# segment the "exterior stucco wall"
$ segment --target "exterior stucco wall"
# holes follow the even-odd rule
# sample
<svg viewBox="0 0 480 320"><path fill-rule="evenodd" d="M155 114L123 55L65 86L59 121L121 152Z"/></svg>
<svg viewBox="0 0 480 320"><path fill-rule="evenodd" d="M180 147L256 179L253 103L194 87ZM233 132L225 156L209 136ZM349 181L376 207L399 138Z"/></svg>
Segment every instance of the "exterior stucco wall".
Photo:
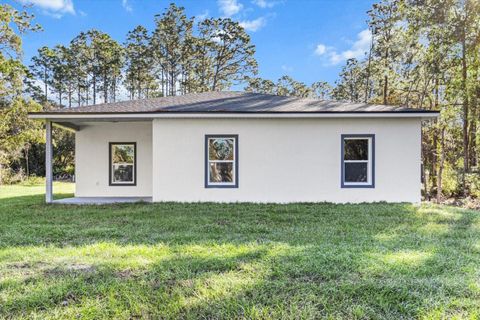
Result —
<svg viewBox="0 0 480 320"><path fill-rule="evenodd" d="M80 197L96 197L135 196L148 197L152 196L152 121L146 122L120 122L116 123L104 122L93 122L88 124L76 133L75 153L76 181L76 189L75 196ZM136 186L109 186L109 142L137 142L137 177Z"/></svg>
<svg viewBox="0 0 480 320"><path fill-rule="evenodd" d="M153 169L152 173L153 189L152 195L154 201L266 202L369 202L376 201L399 202L420 202L421 126L420 118L408 119L222 119L153 119ZM238 134L239 156L239 189L204 188L205 134ZM375 134L375 188L341 188L341 134Z"/></svg>

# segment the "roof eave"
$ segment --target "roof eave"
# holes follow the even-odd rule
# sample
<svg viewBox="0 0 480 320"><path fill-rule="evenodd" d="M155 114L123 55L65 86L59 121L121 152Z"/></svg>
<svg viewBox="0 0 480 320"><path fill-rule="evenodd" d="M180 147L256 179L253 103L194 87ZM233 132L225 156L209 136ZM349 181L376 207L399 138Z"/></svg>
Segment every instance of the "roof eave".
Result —
<svg viewBox="0 0 480 320"><path fill-rule="evenodd" d="M431 119L439 117L439 112L435 111L420 110L418 111L361 111L339 112L112 112L108 113L102 112L37 112L28 114L29 119L89 119L143 119L168 118L414 118Z"/></svg>

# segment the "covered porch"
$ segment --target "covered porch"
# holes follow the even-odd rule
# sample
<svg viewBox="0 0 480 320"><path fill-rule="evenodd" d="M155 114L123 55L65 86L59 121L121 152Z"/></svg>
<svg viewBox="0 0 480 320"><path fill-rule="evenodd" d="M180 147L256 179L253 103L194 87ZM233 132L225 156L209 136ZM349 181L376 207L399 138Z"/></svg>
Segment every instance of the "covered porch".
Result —
<svg viewBox="0 0 480 320"><path fill-rule="evenodd" d="M51 119L45 119L46 136L45 159L45 172L46 182L45 199L46 203L84 205L94 205L124 203L135 203L140 202L147 203L152 202L151 192L148 184L151 170L145 162L144 158L151 158L151 150L149 141L151 137L151 120L136 121L132 119L120 119L97 121L86 121L82 119ZM75 195L71 197L58 199L54 199L53 144L52 130L53 126L75 132ZM108 141L139 141L141 152L138 160L141 164L137 177L137 173L135 169L135 183L127 186L123 185L115 186L109 183L109 172L111 165L107 165L109 161L109 145ZM147 131L137 130L139 122L142 122ZM117 127L116 131L111 130L111 126ZM135 167L137 160L137 156L135 152ZM145 136L138 136L139 132Z"/></svg>

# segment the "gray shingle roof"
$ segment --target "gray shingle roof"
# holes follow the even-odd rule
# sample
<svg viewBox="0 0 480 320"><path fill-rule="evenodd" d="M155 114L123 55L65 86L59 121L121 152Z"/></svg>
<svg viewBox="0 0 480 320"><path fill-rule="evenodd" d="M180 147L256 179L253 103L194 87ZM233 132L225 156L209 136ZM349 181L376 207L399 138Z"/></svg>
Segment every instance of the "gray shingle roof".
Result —
<svg viewBox="0 0 480 320"><path fill-rule="evenodd" d="M44 113L159 113L163 112L182 113L205 113L210 112L233 113L356 113L429 112L426 110L409 108L397 106L331 101L306 98L289 97L245 92L226 91L222 92L192 93L180 96L173 96L147 99L126 101L85 106L52 110Z"/></svg>

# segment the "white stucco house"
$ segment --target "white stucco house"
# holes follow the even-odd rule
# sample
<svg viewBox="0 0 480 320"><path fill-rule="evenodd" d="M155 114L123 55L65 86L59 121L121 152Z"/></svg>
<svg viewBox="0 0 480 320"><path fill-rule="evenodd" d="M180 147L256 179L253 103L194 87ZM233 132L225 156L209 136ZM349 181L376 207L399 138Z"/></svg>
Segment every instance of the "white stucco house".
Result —
<svg viewBox="0 0 480 320"><path fill-rule="evenodd" d="M65 203L129 201L230 202L320 202L351 203L380 201L395 202L419 202L421 198L421 121L438 117L438 112L392 106L348 103L240 92L211 92L86 106L29 114L30 118L46 120L47 137L46 159L47 167L47 183L46 202L52 202L51 135L52 123L75 131L75 169L76 185L75 198L60 200Z"/></svg>

